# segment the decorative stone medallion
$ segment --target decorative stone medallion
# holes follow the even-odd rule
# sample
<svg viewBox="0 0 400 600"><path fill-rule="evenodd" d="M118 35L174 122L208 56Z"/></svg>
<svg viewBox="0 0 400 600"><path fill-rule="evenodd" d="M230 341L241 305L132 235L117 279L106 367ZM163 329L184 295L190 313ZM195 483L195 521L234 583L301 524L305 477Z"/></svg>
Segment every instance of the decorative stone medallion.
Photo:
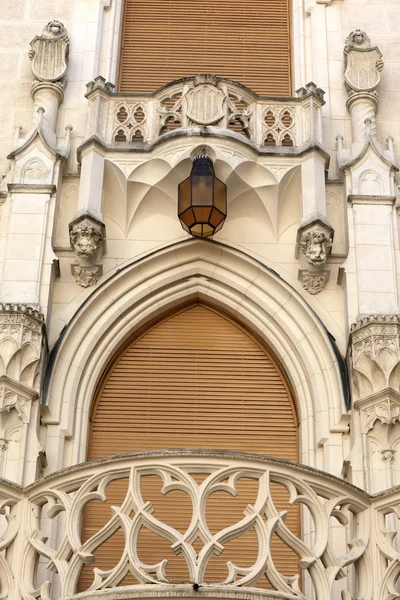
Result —
<svg viewBox="0 0 400 600"><path fill-rule="evenodd" d="M37 80L44 82L57 82L62 80L66 76L69 47L69 39L65 26L59 21L53 20L46 25L41 35L34 38L30 44L29 58L32 60L32 68L33 74Z"/></svg>
<svg viewBox="0 0 400 600"><path fill-rule="evenodd" d="M380 81L380 73L383 68L382 54L377 47L371 47L371 43L366 33L360 30L355 30L347 37L344 51L345 55L345 82L348 90L356 92L365 91L373 91L378 85Z"/></svg>
<svg viewBox="0 0 400 600"><path fill-rule="evenodd" d="M210 125L218 122L224 117L225 113L223 105L224 104L225 96L223 92L213 85L207 84L200 84L188 92L186 96L187 108L186 113L189 119L198 124L203 125Z"/></svg>

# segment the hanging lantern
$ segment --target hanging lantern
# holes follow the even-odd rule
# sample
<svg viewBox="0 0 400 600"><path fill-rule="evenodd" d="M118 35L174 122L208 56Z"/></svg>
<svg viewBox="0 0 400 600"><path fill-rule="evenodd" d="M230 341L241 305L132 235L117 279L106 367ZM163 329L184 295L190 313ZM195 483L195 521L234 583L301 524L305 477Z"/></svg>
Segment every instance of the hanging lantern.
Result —
<svg viewBox="0 0 400 600"><path fill-rule="evenodd" d="M188 233L198 237L209 237L221 229L227 215L227 198L226 185L215 176L212 159L203 153L194 159L190 176L178 185L178 215L182 226Z"/></svg>

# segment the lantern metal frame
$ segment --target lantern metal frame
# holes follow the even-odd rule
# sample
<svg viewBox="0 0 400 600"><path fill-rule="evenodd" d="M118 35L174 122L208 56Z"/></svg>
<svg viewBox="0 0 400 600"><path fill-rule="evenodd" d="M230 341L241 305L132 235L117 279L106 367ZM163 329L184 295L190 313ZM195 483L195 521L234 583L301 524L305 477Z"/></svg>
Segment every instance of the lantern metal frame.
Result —
<svg viewBox="0 0 400 600"><path fill-rule="evenodd" d="M206 154L201 154L194 159L190 176L178 185L178 216L183 229L192 235L198 237L210 237L222 228L227 215L227 186L216 176L212 159Z"/></svg>

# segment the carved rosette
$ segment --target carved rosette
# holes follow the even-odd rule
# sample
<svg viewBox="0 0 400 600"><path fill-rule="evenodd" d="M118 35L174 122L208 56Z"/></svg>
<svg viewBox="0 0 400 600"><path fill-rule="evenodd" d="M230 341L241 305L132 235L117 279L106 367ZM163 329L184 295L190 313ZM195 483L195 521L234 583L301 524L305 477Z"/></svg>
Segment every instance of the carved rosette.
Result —
<svg viewBox="0 0 400 600"><path fill-rule="evenodd" d="M83 258L88 258L94 255L94 254L104 239L104 225L89 217L85 217L82 219L71 223L69 227L70 239L71 245L78 257Z"/></svg>

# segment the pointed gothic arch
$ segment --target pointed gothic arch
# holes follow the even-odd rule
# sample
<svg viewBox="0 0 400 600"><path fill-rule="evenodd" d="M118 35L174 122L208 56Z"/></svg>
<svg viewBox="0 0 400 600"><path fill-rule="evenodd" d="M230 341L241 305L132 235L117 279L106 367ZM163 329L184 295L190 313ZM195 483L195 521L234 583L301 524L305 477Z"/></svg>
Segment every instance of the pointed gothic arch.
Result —
<svg viewBox="0 0 400 600"><path fill-rule="evenodd" d="M49 472L85 460L90 409L97 385L110 359L132 334L155 318L189 301L201 300L220 308L237 319L270 347L281 363L289 379L298 403L301 435L300 462L330 470L330 453L337 453L342 429L337 427L346 409L340 356L324 326L303 298L275 273L242 252L219 243L193 239L164 248L126 266L100 285L77 311L71 304L68 325L52 353L52 368L49 372L46 413L42 420L55 444L55 451L49 454Z"/></svg>

